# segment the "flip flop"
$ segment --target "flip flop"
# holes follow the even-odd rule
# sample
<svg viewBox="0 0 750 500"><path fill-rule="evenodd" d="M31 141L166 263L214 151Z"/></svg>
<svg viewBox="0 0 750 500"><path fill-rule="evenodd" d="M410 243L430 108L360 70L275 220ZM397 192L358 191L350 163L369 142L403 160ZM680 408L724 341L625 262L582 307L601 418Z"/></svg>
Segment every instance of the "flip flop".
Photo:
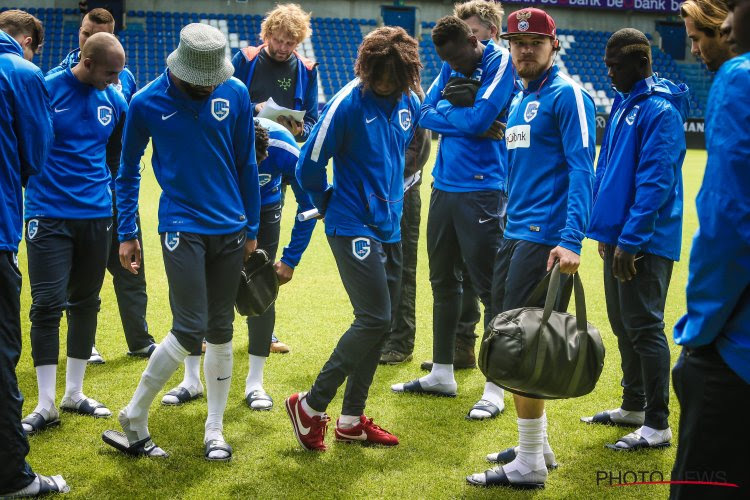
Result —
<svg viewBox="0 0 750 500"><path fill-rule="evenodd" d="M671 446L670 441L667 441L659 443L651 444L644 438L634 433L631 433L617 440L616 444L605 444L606 448L617 451L634 451L642 449L657 449ZM617 446L617 443L622 443L626 446Z"/></svg>
<svg viewBox="0 0 750 500"><path fill-rule="evenodd" d="M511 462L516 459L517 454L514 447L510 447L497 453L497 457L490 457L493 455L487 455L487 461L491 463L501 464L506 464ZM558 465L556 461L550 464L547 460L547 456L545 456L545 464L548 470L554 470L558 468Z"/></svg>
<svg viewBox="0 0 750 500"><path fill-rule="evenodd" d="M178 386L166 393L161 402L163 405L172 406L178 406L190 402L203 396L203 392L198 392L195 394L191 394L189 390L183 387ZM170 402L164 399L167 396L172 396L176 398L178 402Z"/></svg>
<svg viewBox="0 0 750 500"><path fill-rule="evenodd" d="M431 395L435 396L444 397L456 397L456 391L443 391L432 389L426 389L421 386L418 378L414 380L403 384L402 390L397 390L392 387L393 392L400 393L407 393Z"/></svg>
<svg viewBox="0 0 750 500"><path fill-rule="evenodd" d="M148 359L153 353L156 348L156 344L152 342L148 347L146 351L128 351L127 356L131 357Z"/></svg>
<svg viewBox="0 0 750 500"><path fill-rule="evenodd" d="M634 423L620 422L614 421L611 417L609 409L604 411L600 412L591 417L581 417L581 421L588 424L596 424L612 426L625 427L640 427L643 423Z"/></svg>
<svg viewBox="0 0 750 500"><path fill-rule="evenodd" d="M467 476L466 479L469 484L476 486L492 487L495 486L504 486L519 489L542 489L546 485L542 482L511 482L506 475L502 466L486 470L484 473L485 479L484 483L475 480L473 476Z"/></svg>
<svg viewBox="0 0 750 500"><path fill-rule="evenodd" d="M499 407L492 403L486 400L482 399L475 403L465 417L468 420L475 420L479 421L488 419L492 419L496 417L502 413L502 411ZM470 414L475 410L483 411L489 415L487 416L475 417Z"/></svg>
<svg viewBox="0 0 750 500"><path fill-rule="evenodd" d="M101 435L104 442L127 455L138 457L146 457L165 458L169 456L166 452L154 444L150 437L143 439L131 444L124 433L113 430L107 430Z"/></svg>
<svg viewBox="0 0 750 500"><path fill-rule="evenodd" d="M40 488L36 496L40 496L52 493L60 493L62 494L67 493L71 490L61 475L49 476L39 474L35 474L39 480Z"/></svg>
<svg viewBox="0 0 750 500"><path fill-rule="evenodd" d="M64 398L60 405L60 410L67 412L76 413L82 415L91 416L95 418L109 418L111 415L111 411L103 404L91 398L86 397L73 404L72 400ZM103 409L107 411L107 414L96 414L96 409ZM72 403L72 406L71 406L65 403Z"/></svg>
<svg viewBox="0 0 750 500"><path fill-rule="evenodd" d="M27 435L33 435L50 428L59 426L61 422L58 416L52 419L48 420L44 417L44 415L38 412L33 412L22 420L22 424L26 424L32 428L26 431Z"/></svg>
<svg viewBox="0 0 750 500"><path fill-rule="evenodd" d="M259 389L251 392L245 396L245 400L246 404L253 410L260 411L270 411L273 406L273 401L271 397L264 391ZM253 406L254 403L259 402L264 402L264 401L272 403L267 406Z"/></svg>
<svg viewBox="0 0 750 500"><path fill-rule="evenodd" d="M231 460L233 451L230 445L224 441L216 439L212 439L205 443L205 451L204 455L206 460L210 461L225 462ZM212 451L224 451L228 453L228 456L224 458L212 458L209 456Z"/></svg>

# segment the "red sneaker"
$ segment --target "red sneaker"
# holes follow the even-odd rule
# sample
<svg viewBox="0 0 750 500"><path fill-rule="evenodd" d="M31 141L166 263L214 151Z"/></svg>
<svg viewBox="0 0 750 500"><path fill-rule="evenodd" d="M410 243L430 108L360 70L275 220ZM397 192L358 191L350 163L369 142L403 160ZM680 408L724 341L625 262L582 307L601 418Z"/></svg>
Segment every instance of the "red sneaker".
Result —
<svg viewBox="0 0 750 500"><path fill-rule="evenodd" d="M322 451L326 450L324 439L330 418L326 415L320 416L309 416L303 409L301 405L302 399L306 397L307 392L300 392L292 395L286 399L285 404L296 437L301 446L307 450L316 451Z"/></svg>
<svg viewBox="0 0 750 500"><path fill-rule="evenodd" d="M353 427L344 429L340 428L338 419L335 431L335 437L337 442L360 442L363 444L373 444L387 446L394 446L399 444L398 438L394 435L373 423L373 420L361 414L360 419L360 423Z"/></svg>

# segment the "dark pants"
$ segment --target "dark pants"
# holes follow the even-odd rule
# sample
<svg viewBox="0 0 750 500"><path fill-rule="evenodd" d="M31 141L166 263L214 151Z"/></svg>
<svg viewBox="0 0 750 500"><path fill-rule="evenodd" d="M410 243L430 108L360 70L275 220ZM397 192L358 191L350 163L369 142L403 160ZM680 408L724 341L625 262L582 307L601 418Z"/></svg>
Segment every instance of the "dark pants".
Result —
<svg viewBox="0 0 750 500"><path fill-rule="evenodd" d="M491 290L493 267L499 241L502 235L502 223L501 208L504 195L499 191L487 191L460 193L448 192L432 189L427 226L427 246L433 298L433 362L443 364L452 364L453 360L457 328L461 313L462 283L462 263L470 277L475 291L484 306L486 325L491 318Z"/></svg>
<svg viewBox="0 0 750 500"><path fill-rule="evenodd" d="M748 450L750 446L750 429L743 420L750 414L750 385L738 376L724 361L713 345L696 349L684 348L672 372L674 390L680 404L679 439L676 458L671 479L677 481L727 482L737 484L739 488L699 485L671 485L670 498L679 499L699 498L704 499L747 498L750 493L750 482L748 472Z"/></svg>
<svg viewBox="0 0 750 500"><path fill-rule="evenodd" d="M169 296L173 319L172 332L183 347L191 353L198 352L204 338L212 344L224 344L232 340L235 301L244 257L245 228L239 232L226 235L202 235L193 233L171 232L161 234L163 257L169 288Z"/></svg>
<svg viewBox="0 0 750 500"><path fill-rule="evenodd" d="M308 404L315 410L325 411L340 385L347 379L341 414L355 416L363 414L370 386L379 361L381 350L390 329L391 319L399 300L402 260L401 243L381 243L370 238L354 237L327 236L344 286L354 311L355 318L351 326L343 335L315 381L307 397Z"/></svg>
<svg viewBox="0 0 750 500"><path fill-rule="evenodd" d="M249 336L248 353L256 356L269 357L271 340L275 325L275 302L264 313L259 316L247 318ZM280 204L261 208L260 225L257 237L257 247L267 252L271 260L275 262L280 236L280 224L282 208Z"/></svg>
<svg viewBox="0 0 750 500"><path fill-rule="evenodd" d="M415 307L417 286L416 281L418 246L421 218L421 207L420 184L412 186L403 199L403 213L401 221L401 228L403 259L403 264L400 299L395 314L391 331L383 351L395 351L405 354L411 354L414 348L416 329Z"/></svg>
<svg viewBox="0 0 750 500"><path fill-rule="evenodd" d="M137 274L133 274L121 266L119 258L119 245L118 234L116 230L112 230L112 240L107 268L113 279L113 285L126 341L129 351L133 352L146 347L156 341L149 333L146 319L147 299L144 256L144 248L139 215L136 211L136 223L138 227L138 233L137 238L141 248L141 265ZM114 213L113 220L117 221L117 213L113 206Z"/></svg>
<svg viewBox="0 0 750 500"><path fill-rule="evenodd" d="M15 254L9 251L0 251L0 319L0 383L0 399L4 402L0 406L0 461L0 495L16 491L26 487L34 480L35 476L25 458L29 451L29 445L21 424L22 415L23 397L19 389L15 371L16 366L20 358L22 343L20 312L21 275L17 265Z"/></svg>
<svg viewBox="0 0 750 500"><path fill-rule="evenodd" d="M67 357L89 360L95 336L100 302L99 294L102 286L111 242L111 234L113 223L111 218L80 220L40 219L26 221L26 242L28 254L28 269L32 301L30 312L32 356L35 366L57 364L59 353L59 330L62 313L66 309L68 326L67 343Z"/></svg>
<svg viewBox="0 0 750 500"><path fill-rule="evenodd" d="M523 307L544 307L544 297L541 298L541 302L533 304L528 303L528 299L532 292L547 274L547 263L550 251L555 247L527 241L503 238L499 246L493 274L493 316L505 311Z"/></svg>
<svg viewBox="0 0 750 500"><path fill-rule="evenodd" d="M623 391L622 409L630 411L645 411L645 425L655 429L665 429L669 427L668 420L670 353L664 330L664 310L673 264L671 260L651 254L641 254L635 263L636 275L632 280L623 282L616 279L612 272L614 246L606 245L604 261L604 285L608 316L611 327L618 340L623 375L621 383Z"/></svg>

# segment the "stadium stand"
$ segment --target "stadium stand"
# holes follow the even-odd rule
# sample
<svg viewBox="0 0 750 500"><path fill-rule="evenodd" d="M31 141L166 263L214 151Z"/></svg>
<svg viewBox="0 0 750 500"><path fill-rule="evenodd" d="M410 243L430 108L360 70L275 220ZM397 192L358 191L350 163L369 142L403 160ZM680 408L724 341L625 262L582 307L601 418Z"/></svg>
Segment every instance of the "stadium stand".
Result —
<svg viewBox="0 0 750 500"><path fill-rule="evenodd" d="M231 56L243 47L259 44L261 15L144 11L127 11L127 28L119 33L129 59L128 64L141 87L161 73L167 56L177 46L180 28L191 22L209 23L224 32L229 40ZM300 48L303 56L320 62L319 73L320 103L325 102L353 77L353 65L361 38L378 24L374 19L325 18L317 17L312 19L313 36L301 44ZM590 91L594 98L599 112L609 112L614 95L602 60L606 42L611 33L600 31L572 30L559 29L558 34L562 47L558 61L562 70ZM43 21L47 34L44 49L35 61L45 71L54 66L78 44L79 13L74 9L50 8L26 9ZM653 67L659 75L674 81L687 83L691 90L691 116L702 117L713 75L699 62L678 62L653 44ZM441 64L429 35L435 22L421 22L420 49L424 66L422 78L424 87L428 86L438 74Z"/></svg>

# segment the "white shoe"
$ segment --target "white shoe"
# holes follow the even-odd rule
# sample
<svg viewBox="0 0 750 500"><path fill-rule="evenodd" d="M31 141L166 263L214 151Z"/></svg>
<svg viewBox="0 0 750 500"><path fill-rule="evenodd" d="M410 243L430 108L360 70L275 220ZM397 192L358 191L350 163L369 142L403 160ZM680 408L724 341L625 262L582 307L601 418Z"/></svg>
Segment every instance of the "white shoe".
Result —
<svg viewBox="0 0 750 500"><path fill-rule="evenodd" d="M105 363L104 359L102 357L95 347L96 346L92 346L92 349L90 357L87 362L89 364L96 365Z"/></svg>

